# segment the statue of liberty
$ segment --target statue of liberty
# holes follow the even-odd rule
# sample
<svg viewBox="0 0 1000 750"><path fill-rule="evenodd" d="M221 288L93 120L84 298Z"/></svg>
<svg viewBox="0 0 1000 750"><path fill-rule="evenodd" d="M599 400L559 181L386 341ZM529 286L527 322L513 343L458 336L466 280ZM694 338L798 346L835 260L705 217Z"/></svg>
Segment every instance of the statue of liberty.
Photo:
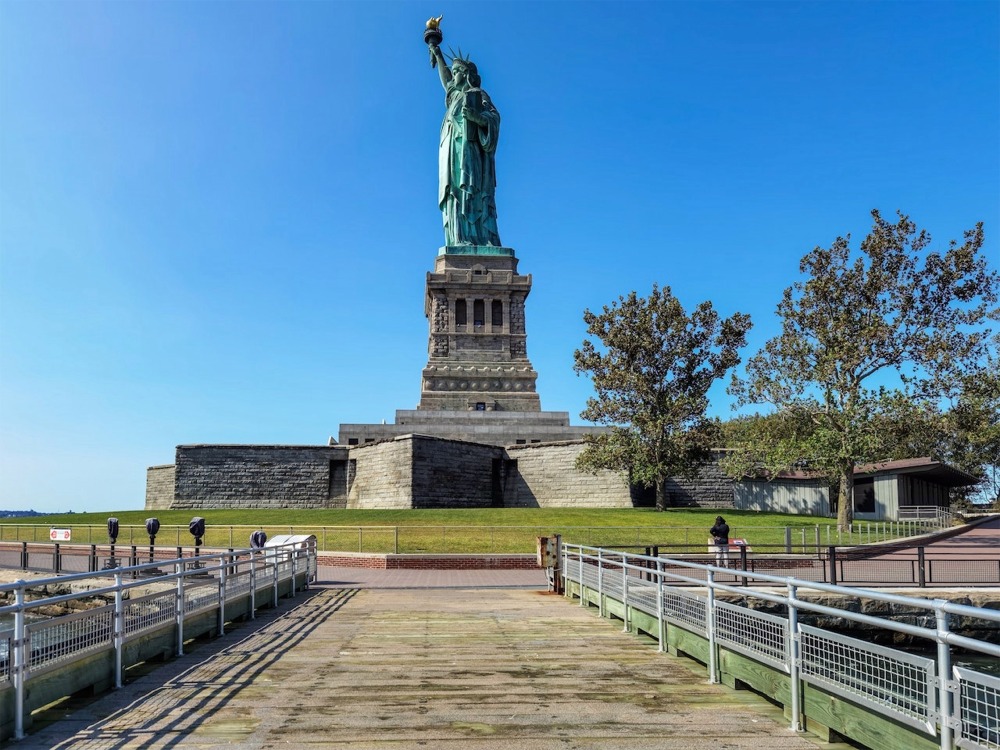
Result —
<svg viewBox="0 0 1000 750"><path fill-rule="evenodd" d="M437 67L446 93L446 111L440 133L439 156L439 206L442 211L446 246L501 246L498 231L495 198L495 156L499 135L500 116L487 93L481 87L481 79L474 63L460 54L453 56L450 70L439 47L442 37L438 18L429 20L424 38L429 47L432 65Z"/></svg>

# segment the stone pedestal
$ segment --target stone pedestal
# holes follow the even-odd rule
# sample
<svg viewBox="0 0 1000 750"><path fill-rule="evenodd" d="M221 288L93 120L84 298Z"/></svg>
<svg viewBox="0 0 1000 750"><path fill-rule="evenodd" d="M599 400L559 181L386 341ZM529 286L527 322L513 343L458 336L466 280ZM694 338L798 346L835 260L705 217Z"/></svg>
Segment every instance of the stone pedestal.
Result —
<svg viewBox="0 0 1000 750"><path fill-rule="evenodd" d="M427 274L425 312L429 324L429 360L422 373L421 396L418 411L486 411L537 412L542 409L535 388L537 374L527 358L525 312L525 301L531 289L531 276L517 274L518 261L512 248L465 246L440 248L433 272Z"/></svg>

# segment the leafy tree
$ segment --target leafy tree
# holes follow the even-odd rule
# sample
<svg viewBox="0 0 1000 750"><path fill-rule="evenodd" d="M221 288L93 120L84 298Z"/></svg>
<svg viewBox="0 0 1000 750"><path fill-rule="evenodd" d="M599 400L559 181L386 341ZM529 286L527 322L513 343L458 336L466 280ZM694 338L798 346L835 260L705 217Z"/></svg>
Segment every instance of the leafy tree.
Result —
<svg viewBox="0 0 1000 750"><path fill-rule="evenodd" d="M710 302L700 303L689 316L667 286L660 289L655 284L648 298L639 298L634 291L603 309L599 315L587 310L583 313L588 332L599 344L587 339L574 355L574 371L590 374L597 395L589 399L582 418L612 427L608 432L591 440L577 460L579 468L595 472L600 469L627 470L631 481L656 488L656 509L663 510L667 505L663 482L672 475L692 476L716 443L715 424L705 416L709 387L740 361L739 350L746 345L746 333L752 326L749 316L739 313L722 321Z"/></svg>
<svg viewBox="0 0 1000 750"><path fill-rule="evenodd" d="M1000 503L1000 359L990 357L981 373L965 378L958 396L946 414L946 444L943 452L950 462L980 478L980 483L968 493L966 499L976 503Z"/></svg>
<svg viewBox="0 0 1000 750"><path fill-rule="evenodd" d="M743 456L756 452L761 465L773 471L788 467L792 457L822 471L838 486L838 525L844 527L852 521L853 475L857 463L882 460L893 436L880 431L887 414L899 414L899 405L912 398L925 405L953 395L987 371L992 343L985 321L997 318L998 274L989 268L981 251L983 239L982 223L965 233L963 245L952 241L944 254L929 250L930 236L901 213L893 224L873 210L873 229L860 244L860 255L852 258L849 236L837 238L829 249L816 248L802 259L799 270L807 277L787 288L776 310L783 330L749 361L745 378L734 378L730 388L740 405L769 404L776 408L781 429L753 445L744 442ZM802 437L796 451L790 450L790 427L797 426Z"/></svg>

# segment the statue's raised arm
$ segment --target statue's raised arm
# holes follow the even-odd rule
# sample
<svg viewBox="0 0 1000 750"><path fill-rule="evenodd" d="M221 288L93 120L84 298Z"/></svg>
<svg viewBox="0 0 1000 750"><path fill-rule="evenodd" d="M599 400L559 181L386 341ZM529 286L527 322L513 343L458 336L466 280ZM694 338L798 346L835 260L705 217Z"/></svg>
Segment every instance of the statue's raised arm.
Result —
<svg viewBox="0 0 1000 750"><path fill-rule="evenodd" d="M446 113L442 123L439 150L439 204L443 217L446 247L459 246L501 246L497 227L495 197L495 154L499 137L500 114L482 87L477 65L460 53L452 57L450 69L439 46L443 38L439 17L427 21L424 39L429 48L432 66L437 67L446 95Z"/></svg>
<svg viewBox="0 0 1000 750"><path fill-rule="evenodd" d="M426 27L424 35L424 40L428 45L430 56L431 66L438 69L442 84L447 90L447 85L451 79L451 72L444 57L439 46L443 38L443 34L440 30L440 23L444 15L430 18L426 23Z"/></svg>

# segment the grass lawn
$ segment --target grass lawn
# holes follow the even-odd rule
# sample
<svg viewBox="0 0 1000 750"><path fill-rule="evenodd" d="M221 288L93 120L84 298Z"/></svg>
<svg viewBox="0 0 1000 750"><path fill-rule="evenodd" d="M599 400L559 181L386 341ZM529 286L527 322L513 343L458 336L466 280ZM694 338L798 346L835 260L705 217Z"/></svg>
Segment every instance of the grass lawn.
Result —
<svg viewBox="0 0 1000 750"><path fill-rule="evenodd" d="M783 545L786 527L791 527L793 544L814 544L818 525L822 543L827 543L834 519L730 510L696 509L672 509L661 513L649 508L622 509L488 509L444 510L337 510L231 509L148 511L62 514L31 518L3 519L0 523L0 539L7 541L48 541L48 528L72 528L72 543L107 543L106 522L109 515L120 519L119 544L149 545L144 526L146 517L156 516L161 524L156 544L190 546L193 542L186 525L195 515L206 518L206 547L246 547L251 531L262 528L269 536L290 533L316 534L321 550L416 553L477 553L534 552L536 536L561 533L567 542L597 545L690 545L704 551L709 528L720 511L726 517L734 537L745 537L751 545Z"/></svg>

